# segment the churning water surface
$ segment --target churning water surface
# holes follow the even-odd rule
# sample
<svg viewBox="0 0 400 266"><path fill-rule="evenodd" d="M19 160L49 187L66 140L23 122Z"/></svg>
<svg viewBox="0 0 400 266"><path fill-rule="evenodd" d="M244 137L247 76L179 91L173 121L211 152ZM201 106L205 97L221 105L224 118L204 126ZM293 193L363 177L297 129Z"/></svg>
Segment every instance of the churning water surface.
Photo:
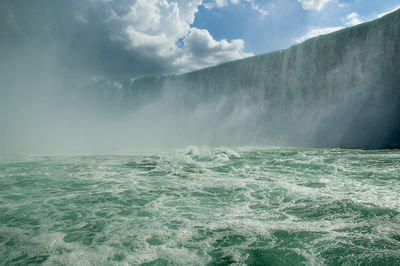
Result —
<svg viewBox="0 0 400 266"><path fill-rule="evenodd" d="M360 265L400 265L400 151L377 151L345 150L338 149L226 148L190 148L185 150L124 155L54 156L22 156L3 157L0 162L0 265L44 264L49 265L252 265Z"/></svg>

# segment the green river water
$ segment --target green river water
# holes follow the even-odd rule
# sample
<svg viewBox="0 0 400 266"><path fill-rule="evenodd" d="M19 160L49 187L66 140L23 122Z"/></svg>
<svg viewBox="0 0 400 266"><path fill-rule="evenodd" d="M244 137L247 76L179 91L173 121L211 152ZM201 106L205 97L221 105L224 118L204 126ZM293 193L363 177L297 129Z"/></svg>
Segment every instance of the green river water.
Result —
<svg viewBox="0 0 400 266"><path fill-rule="evenodd" d="M328 149L262 148L203 148L192 147L183 150L126 154L107 154L64 156L39 156L15 155L0 157L0 265L259 265L400 265L400 151L392 150L372 151Z"/></svg>

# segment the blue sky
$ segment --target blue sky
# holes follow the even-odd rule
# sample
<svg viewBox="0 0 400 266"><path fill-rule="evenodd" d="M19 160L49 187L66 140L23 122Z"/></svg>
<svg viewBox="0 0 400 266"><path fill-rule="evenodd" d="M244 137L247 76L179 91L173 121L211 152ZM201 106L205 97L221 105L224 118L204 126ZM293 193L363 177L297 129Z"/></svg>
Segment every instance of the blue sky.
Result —
<svg viewBox="0 0 400 266"><path fill-rule="evenodd" d="M240 1L236 4L226 0L224 4L218 7L215 1L208 1L199 8L192 26L203 29L207 29L214 38L218 40L225 38L229 40L241 38L245 43L244 51L256 54L264 53L274 50L286 48L296 43L296 39L300 38L315 28L323 29L353 26L356 22L365 22L377 18L380 14L394 10L396 8L400 8L400 0L355 0L327 1L319 11L317 4L324 1L309 1L311 6L304 6L297 0L266 0ZM261 13L251 7L254 2L260 9L262 8L265 12ZM354 14L350 18L356 19L352 22L347 18L350 14ZM206 8L207 3L213 4L211 8ZM313 3L315 8L311 8Z"/></svg>
<svg viewBox="0 0 400 266"><path fill-rule="evenodd" d="M73 71L99 78L133 77L143 75L181 73L196 70L225 62L289 47L308 38L378 18L382 14L400 8L400 0L73 0L65 1L43 0L28 1L24 0L0 0L0 44L1 52L14 62L20 57L33 58L40 54L40 63L46 58L64 71Z"/></svg>

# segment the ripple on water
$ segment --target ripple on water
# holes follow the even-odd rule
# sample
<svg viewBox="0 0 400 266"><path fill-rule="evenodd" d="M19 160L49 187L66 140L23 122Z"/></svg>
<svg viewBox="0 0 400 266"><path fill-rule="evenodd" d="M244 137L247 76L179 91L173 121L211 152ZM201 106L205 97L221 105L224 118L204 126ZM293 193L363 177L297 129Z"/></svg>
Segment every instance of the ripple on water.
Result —
<svg viewBox="0 0 400 266"><path fill-rule="evenodd" d="M33 264L56 265L108 265L112 264L173 265L322 265L356 264L377 265L400 265L400 186L400 151L380 151L260 148L214 149L192 147L186 150L147 154L117 155L65 156L56 157L18 156L0 159L0 264L10 265Z"/></svg>

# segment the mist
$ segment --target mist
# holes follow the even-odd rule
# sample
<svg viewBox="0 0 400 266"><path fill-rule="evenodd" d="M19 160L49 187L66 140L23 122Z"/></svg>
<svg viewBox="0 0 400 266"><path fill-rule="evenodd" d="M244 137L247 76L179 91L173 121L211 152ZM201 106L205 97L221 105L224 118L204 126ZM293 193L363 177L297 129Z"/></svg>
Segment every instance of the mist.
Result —
<svg viewBox="0 0 400 266"><path fill-rule="evenodd" d="M33 153L96 152L127 150L139 148L160 148L170 146L177 146L179 135L172 133L169 126L164 123L164 119L172 120L175 128L183 128L185 121L191 120L177 113L171 99L175 97L171 95L165 100L155 98L151 101L140 103L135 111L122 109L124 103L107 101L98 103L96 93L89 96L84 89L99 80L128 78L138 76L180 72L182 67L170 63L171 57L160 57L149 47L130 49L129 40L122 38L127 23L114 17L121 16L129 12L129 6L126 1L50 1L46 0L32 1L7 1L0 2L0 77L1 81L0 100L0 153L21 152ZM119 110L110 112L110 108Z"/></svg>
<svg viewBox="0 0 400 266"><path fill-rule="evenodd" d="M400 60L393 55L399 54L398 40L400 32L397 26L400 18L398 11L379 20L325 36L315 38L285 50L232 62L185 74L172 75L180 70L167 63L168 58L158 58L144 51L133 51L126 48L126 40L110 37L118 26L104 22L107 14L99 12L106 1L90 1L83 3L76 1L29 1L3 1L0 5L1 54L0 71L1 88L0 93L0 153L72 153L136 151L149 149L182 148L190 145L223 146L240 146L244 145L373 148L399 147L400 143L399 94Z"/></svg>
<svg viewBox="0 0 400 266"><path fill-rule="evenodd" d="M90 141L105 132L95 131L110 122L106 117L98 117L98 113L102 112L101 106L89 106L83 99L82 88L95 80L116 77L128 77L140 75L178 71L174 69L165 69L164 59L154 56L150 57L141 51L132 51L126 48L127 42L121 39L114 40L109 37L123 27L119 21L108 22L109 12L108 3L104 1L1 1L0 6L0 78L1 82L0 97L0 153L15 152L85 152L101 150L108 137L99 138L104 144ZM115 122L121 129L122 123ZM127 12L119 8L120 12ZM114 137L110 135L110 140Z"/></svg>

